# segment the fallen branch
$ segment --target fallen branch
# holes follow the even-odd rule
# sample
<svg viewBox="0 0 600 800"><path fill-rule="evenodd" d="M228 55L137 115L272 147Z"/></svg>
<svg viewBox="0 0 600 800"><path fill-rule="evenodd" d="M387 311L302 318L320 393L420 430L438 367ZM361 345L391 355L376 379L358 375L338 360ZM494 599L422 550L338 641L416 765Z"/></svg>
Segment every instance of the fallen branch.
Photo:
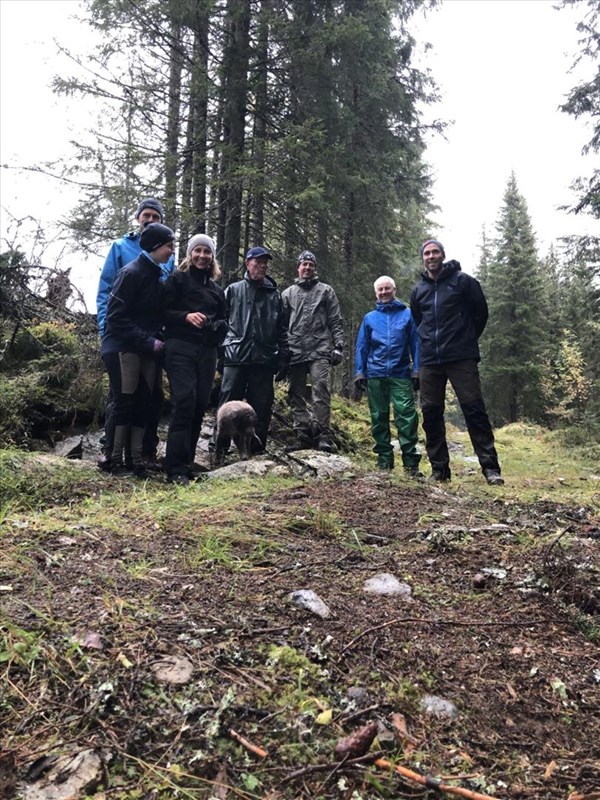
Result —
<svg viewBox="0 0 600 800"><path fill-rule="evenodd" d="M424 776L409 769L392 763L386 759L382 758L378 758L373 762L375 766L385 769L391 770L412 781L428 788L435 789L436 791L474 800L498 800L491 796L482 794L471 790L458 787L451 786L440 779L437 779L430 776Z"/></svg>
<svg viewBox="0 0 600 800"><path fill-rule="evenodd" d="M250 752L251 752L261 758L265 758L268 756L268 752L262 748L258 746L253 744L248 740L242 736L233 729L229 729L229 736L235 740Z"/></svg>

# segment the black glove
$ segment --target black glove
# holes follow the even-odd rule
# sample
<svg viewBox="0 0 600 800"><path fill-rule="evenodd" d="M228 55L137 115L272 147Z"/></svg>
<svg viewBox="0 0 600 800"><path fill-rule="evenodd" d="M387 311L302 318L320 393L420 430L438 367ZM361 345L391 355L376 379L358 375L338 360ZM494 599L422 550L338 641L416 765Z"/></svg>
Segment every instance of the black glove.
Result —
<svg viewBox="0 0 600 800"><path fill-rule="evenodd" d="M418 377L412 377L411 380L414 392L418 392L420 387L420 381Z"/></svg>
<svg viewBox="0 0 600 800"><path fill-rule="evenodd" d="M333 349L331 356L331 362L332 366L336 366L340 364L343 359L343 355L342 351L338 349Z"/></svg>
<svg viewBox="0 0 600 800"><path fill-rule="evenodd" d="M358 392L362 393L366 392L367 388L367 382L366 378L362 377L357 377L354 381L355 388Z"/></svg>

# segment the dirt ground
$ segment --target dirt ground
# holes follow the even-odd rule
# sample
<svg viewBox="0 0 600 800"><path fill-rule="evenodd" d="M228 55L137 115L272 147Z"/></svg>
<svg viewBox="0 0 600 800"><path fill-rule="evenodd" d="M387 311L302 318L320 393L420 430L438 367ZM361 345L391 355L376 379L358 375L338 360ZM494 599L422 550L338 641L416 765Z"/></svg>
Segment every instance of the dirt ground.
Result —
<svg viewBox="0 0 600 800"><path fill-rule="evenodd" d="M486 490L479 499L430 485L370 474L348 480L309 482L244 499L233 524L217 510L201 506L194 515L123 516L121 530L74 523L72 515L57 509L52 530L10 526L2 538L9 550L21 553L22 572L10 575L12 590L2 595L6 634L2 670L0 796L15 797L17 784L43 778L51 754L92 749L101 755L102 771L87 795L105 798L368 798L434 798L442 795L363 760L340 765L333 751L336 742L372 720L380 726L369 753L490 797L564 800L579 793L592 798L600 788L600 527L586 510L549 505L517 506ZM364 581L379 573L391 573L411 587L413 599L365 594ZM192 664L192 679L179 685L159 682L153 669L162 656L181 656ZM313 589L332 610L326 620L292 605L288 595L298 589ZM453 702L457 715L445 720L426 713L420 703L427 694ZM268 752L263 758L248 743Z"/></svg>

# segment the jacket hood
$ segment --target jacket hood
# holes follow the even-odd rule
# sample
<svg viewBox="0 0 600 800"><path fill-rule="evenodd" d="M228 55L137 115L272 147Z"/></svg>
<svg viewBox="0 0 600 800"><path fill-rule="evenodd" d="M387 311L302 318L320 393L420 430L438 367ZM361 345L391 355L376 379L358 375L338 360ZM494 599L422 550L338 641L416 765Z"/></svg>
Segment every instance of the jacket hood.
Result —
<svg viewBox="0 0 600 800"><path fill-rule="evenodd" d="M376 304L376 310L384 312L389 313L395 310L402 310L407 308L407 305L401 301L397 297L394 300L388 303L378 302Z"/></svg>
<svg viewBox="0 0 600 800"><path fill-rule="evenodd" d="M456 272L461 271L461 267L460 262L454 260L450 260L444 263L438 279L438 281L443 280L451 274ZM421 274L423 279L434 282L425 269Z"/></svg>

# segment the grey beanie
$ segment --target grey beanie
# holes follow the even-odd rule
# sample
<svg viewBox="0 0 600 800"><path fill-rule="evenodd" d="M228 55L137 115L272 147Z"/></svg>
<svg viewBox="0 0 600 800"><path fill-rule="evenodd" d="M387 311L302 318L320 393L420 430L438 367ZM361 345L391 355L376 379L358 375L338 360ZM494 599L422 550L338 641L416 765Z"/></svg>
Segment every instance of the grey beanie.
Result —
<svg viewBox="0 0 600 800"><path fill-rule="evenodd" d="M135 218L137 219L144 209L152 209L158 212L160 216L160 221L163 222L165 214L164 208L160 202L156 199L151 197L142 200L139 204L135 212Z"/></svg>
<svg viewBox="0 0 600 800"><path fill-rule="evenodd" d="M422 258L423 252L427 245L431 244L435 244L441 251L443 256L445 257L445 251L443 245L438 240L432 239L428 239L422 244L420 248L419 253Z"/></svg>
<svg viewBox="0 0 600 800"><path fill-rule="evenodd" d="M150 253L159 247L175 240L175 235L172 229L160 223L151 223L145 227L140 236L140 247L145 251Z"/></svg>
<svg viewBox="0 0 600 800"><path fill-rule="evenodd" d="M193 236L189 241L187 246L186 255L188 256L192 253L193 249L199 245L203 245L211 250L213 258L216 256L216 246L214 240L206 234L201 234L201 233Z"/></svg>

